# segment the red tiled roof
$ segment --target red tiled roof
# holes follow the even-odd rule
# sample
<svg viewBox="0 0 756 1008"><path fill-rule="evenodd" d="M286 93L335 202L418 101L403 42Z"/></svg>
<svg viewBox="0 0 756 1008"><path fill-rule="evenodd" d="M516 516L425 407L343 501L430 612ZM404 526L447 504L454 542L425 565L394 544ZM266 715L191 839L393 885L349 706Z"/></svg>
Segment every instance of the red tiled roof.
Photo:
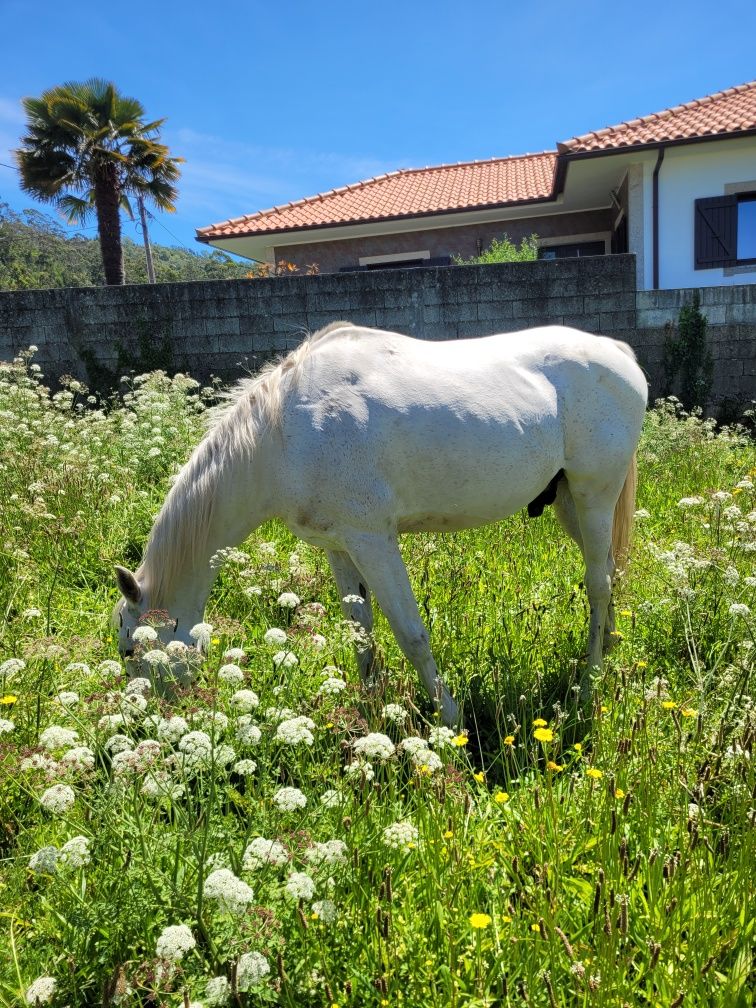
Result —
<svg viewBox="0 0 756 1008"><path fill-rule="evenodd" d="M553 196L555 169L568 155L613 152L639 146L756 131L756 80L667 110L570 139L557 145L557 151L418 169L400 170L310 197L198 229L197 238L203 241L369 222L546 200Z"/></svg>
<svg viewBox="0 0 756 1008"><path fill-rule="evenodd" d="M216 224L196 230L198 237L203 240L388 219L548 199L552 192L556 152L543 152L512 157L397 171L294 202Z"/></svg>
<svg viewBox="0 0 756 1008"><path fill-rule="evenodd" d="M650 115L576 137L558 145L559 154L565 154L611 150L635 146L735 133L756 129L756 80Z"/></svg>

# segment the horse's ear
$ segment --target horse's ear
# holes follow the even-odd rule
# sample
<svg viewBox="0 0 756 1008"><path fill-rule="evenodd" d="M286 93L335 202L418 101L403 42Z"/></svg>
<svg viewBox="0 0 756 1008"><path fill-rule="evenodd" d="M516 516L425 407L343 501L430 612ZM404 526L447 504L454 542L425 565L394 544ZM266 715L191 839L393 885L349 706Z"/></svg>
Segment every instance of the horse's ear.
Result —
<svg viewBox="0 0 756 1008"><path fill-rule="evenodd" d="M118 586L122 594L127 601L133 604L139 604L142 598L142 592L134 574L124 567L116 566L115 569Z"/></svg>

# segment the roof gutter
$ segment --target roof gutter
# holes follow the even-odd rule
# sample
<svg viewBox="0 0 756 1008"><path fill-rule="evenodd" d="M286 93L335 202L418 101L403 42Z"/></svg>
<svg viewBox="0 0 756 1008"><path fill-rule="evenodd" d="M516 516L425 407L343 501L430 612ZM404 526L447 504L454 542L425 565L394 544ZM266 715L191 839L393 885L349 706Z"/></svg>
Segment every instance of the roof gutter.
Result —
<svg viewBox="0 0 756 1008"><path fill-rule="evenodd" d="M665 148L662 144L658 149L657 159L653 173L652 208L652 237L653 289L659 289L659 184L658 179L661 166L664 159Z"/></svg>

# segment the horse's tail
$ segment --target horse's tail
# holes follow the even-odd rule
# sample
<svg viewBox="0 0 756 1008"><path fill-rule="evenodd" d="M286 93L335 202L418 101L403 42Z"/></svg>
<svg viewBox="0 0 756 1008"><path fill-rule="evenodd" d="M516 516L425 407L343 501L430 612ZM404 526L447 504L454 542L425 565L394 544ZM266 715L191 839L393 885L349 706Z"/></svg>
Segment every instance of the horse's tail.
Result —
<svg viewBox="0 0 756 1008"><path fill-rule="evenodd" d="M636 452L634 452L630 464L625 481L614 511L612 537L612 552L617 570L624 568L628 557L634 521L637 480L637 467Z"/></svg>

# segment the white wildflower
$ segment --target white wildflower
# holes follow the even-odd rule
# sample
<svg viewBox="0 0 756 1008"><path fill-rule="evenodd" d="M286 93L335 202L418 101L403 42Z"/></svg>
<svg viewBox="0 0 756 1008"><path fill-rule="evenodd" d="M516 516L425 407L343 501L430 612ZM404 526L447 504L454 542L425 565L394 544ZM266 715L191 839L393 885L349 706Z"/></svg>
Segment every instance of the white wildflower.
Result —
<svg viewBox="0 0 756 1008"><path fill-rule="evenodd" d="M284 888L287 895L293 899L309 901L314 896L316 888L316 883L307 873L301 872L293 872L289 876Z"/></svg>
<svg viewBox="0 0 756 1008"><path fill-rule="evenodd" d="M112 676L120 676L122 670L120 663L112 659L106 659L98 665L97 670L103 677Z"/></svg>
<svg viewBox="0 0 756 1008"><path fill-rule="evenodd" d="M264 642L269 645L279 647L286 644L287 638L286 632L282 629L274 627L267 630L264 635Z"/></svg>
<svg viewBox="0 0 756 1008"><path fill-rule="evenodd" d="M261 739L261 732L259 727L253 722L251 714L245 714L236 719L235 730L235 737L243 746L254 746L258 745Z"/></svg>
<svg viewBox="0 0 756 1008"><path fill-rule="evenodd" d="M236 984L239 991L246 992L260 983L270 972L270 966L267 959L261 954L256 951L242 954L238 961L236 969Z"/></svg>
<svg viewBox="0 0 756 1008"><path fill-rule="evenodd" d="M281 667L288 668L296 666L298 664L298 660L295 654L290 651L284 651L282 650L273 655L272 661L276 667Z"/></svg>
<svg viewBox="0 0 756 1008"><path fill-rule="evenodd" d="M173 658L179 659L184 658L189 654L190 648L183 641L177 640L171 640L165 647L166 654ZM196 656L196 652L192 650L192 654Z"/></svg>
<svg viewBox="0 0 756 1008"><path fill-rule="evenodd" d="M742 603L734 603L730 605L728 612L732 617L746 617L750 615L750 608L746 605Z"/></svg>
<svg viewBox="0 0 756 1008"><path fill-rule="evenodd" d="M61 756L60 760L61 764L77 772L82 772L93 769L95 765L95 757L93 752L89 747L83 746L79 746L68 750Z"/></svg>
<svg viewBox="0 0 756 1008"><path fill-rule="evenodd" d="M143 625L135 628L132 634L133 641L140 644L145 644L154 641L158 639L158 633L152 626Z"/></svg>
<svg viewBox="0 0 756 1008"><path fill-rule="evenodd" d="M685 497L679 500L677 506L682 510L692 509L693 508L701 505L704 503L704 499L699 496L693 496L691 497Z"/></svg>
<svg viewBox="0 0 756 1008"><path fill-rule="evenodd" d="M280 810L285 811L294 811L295 809L304 808L307 803L306 797L301 790L293 787L285 787L278 790L273 796L273 801Z"/></svg>
<svg viewBox="0 0 756 1008"><path fill-rule="evenodd" d="M401 704L391 703L383 706L381 714L383 718L392 723L401 726L406 720L408 716L408 712Z"/></svg>
<svg viewBox="0 0 756 1008"><path fill-rule="evenodd" d="M161 665L166 666L170 664L170 657L164 650L153 649L146 652L141 656L142 660L151 666L154 667Z"/></svg>
<svg viewBox="0 0 756 1008"><path fill-rule="evenodd" d="M634 516L635 519L640 520L647 519L651 517L650 513L646 508L642 508L635 511Z"/></svg>
<svg viewBox="0 0 756 1008"><path fill-rule="evenodd" d="M132 722L132 718L125 713L111 714L105 715L98 720L98 727L102 730L113 731L121 727L126 727Z"/></svg>
<svg viewBox="0 0 756 1008"><path fill-rule="evenodd" d="M245 713L249 713L259 706L259 697L254 691L247 689L243 689L235 692L230 699L232 706Z"/></svg>
<svg viewBox="0 0 756 1008"><path fill-rule="evenodd" d="M48 1003L53 999L57 985L55 978L47 976L41 976L35 980L25 992L25 1000L27 1004L34 1006Z"/></svg>
<svg viewBox="0 0 756 1008"><path fill-rule="evenodd" d="M218 905L219 909L234 915L241 915L253 900L254 896L252 888L236 876L228 869L218 869L210 874L205 880L203 887L203 894L205 899L213 901Z"/></svg>
<svg viewBox="0 0 756 1008"><path fill-rule="evenodd" d="M727 491L717 491L711 495L713 500L719 503L723 503L732 499L732 494Z"/></svg>
<svg viewBox="0 0 756 1008"><path fill-rule="evenodd" d="M289 858L289 853L284 845L277 841L258 836L245 849L243 860L243 866L245 871L252 871L267 865L279 866L288 862Z"/></svg>
<svg viewBox="0 0 756 1008"><path fill-rule="evenodd" d="M238 665L230 663L222 665L218 672L218 678L225 683L233 684L237 684L244 681L244 673Z"/></svg>
<svg viewBox="0 0 756 1008"><path fill-rule="evenodd" d="M79 694L73 691L64 691L56 695L55 699L60 706L67 708L73 707L78 704L80 699Z"/></svg>
<svg viewBox="0 0 756 1008"><path fill-rule="evenodd" d="M65 667L65 671L68 672L80 673L85 676L89 676L91 672L89 665L83 662L73 662L75 663L70 663Z"/></svg>
<svg viewBox="0 0 756 1008"><path fill-rule="evenodd" d="M279 723L274 740L290 745L304 744L309 746L313 744L314 738L312 731L315 727L315 722L307 716L299 716L292 719L285 720Z"/></svg>
<svg viewBox="0 0 756 1008"><path fill-rule="evenodd" d="M339 792L333 789L330 789L321 794L320 801L323 806L327 808L338 808L343 806L345 802L345 796Z"/></svg>
<svg viewBox="0 0 756 1008"><path fill-rule="evenodd" d="M347 688L347 684L343 679L336 677L329 677L322 682L317 692L320 695L333 696L337 696Z"/></svg>
<svg viewBox="0 0 756 1008"><path fill-rule="evenodd" d="M399 821L385 828L382 835L384 844L391 848L399 850L405 849L416 844L419 835L416 827L408 821Z"/></svg>
<svg viewBox="0 0 756 1008"><path fill-rule="evenodd" d="M233 765L233 772L241 776L249 776L253 775L257 768L257 763L251 759L241 759Z"/></svg>
<svg viewBox="0 0 756 1008"><path fill-rule="evenodd" d="M429 740L430 744L437 748L443 748L451 745L456 733L452 730L444 726L433 726L429 732Z"/></svg>
<svg viewBox="0 0 756 1008"><path fill-rule="evenodd" d="M390 738L384 734L380 733L372 733L354 741L352 745L355 753L358 757L362 757L369 760L378 759L382 761L390 759L395 754L395 748L394 744Z"/></svg>
<svg viewBox="0 0 756 1008"><path fill-rule="evenodd" d="M278 605L284 608L293 609L300 605L301 600L294 592L284 592L279 595L277 601Z"/></svg>
<svg viewBox="0 0 756 1008"><path fill-rule="evenodd" d="M375 773L371 764L364 760L355 760L344 766L344 772L347 777L354 777L363 776L366 781L373 780Z"/></svg>
<svg viewBox="0 0 756 1008"><path fill-rule="evenodd" d="M399 748L411 756L427 751L429 743L423 738L416 736L409 736L400 742Z"/></svg>
<svg viewBox="0 0 756 1008"><path fill-rule="evenodd" d="M41 746L49 750L55 750L75 745L79 737L77 731L56 725L51 725L41 733L39 740Z"/></svg>
<svg viewBox="0 0 756 1008"><path fill-rule="evenodd" d="M206 986L206 998L210 1006L222 1006L228 1004L231 996L231 988L228 979L224 976L218 976L209 980Z"/></svg>
<svg viewBox="0 0 756 1008"><path fill-rule="evenodd" d="M209 735L201 731L191 731L184 735L179 742L178 747L183 756L183 763L188 768L198 768L210 761L212 754L213 744Z"/></svg>
<svg viewBox="0 0 756 1008"><path fill-rule="evenodd" d="M356 604L360 605L364 604L364 600L361 595L355 594L348 594L342 598L343 603L350 605Z"/></svg>
<svg viewBox="0 0 756 1008"><path fill-rule="evenodd" d="M227 715L221 711L205 709L201 709L195 713L194 718L205 729L212 734L220 734L226 730L229 723L229 719Z"/></svg>
<svg viewBox="0 0 756 1008"><path fill-rule="evenodd" d="M22 671L26 668L26 663L24 660L16 658L11 658L0 664L0 677L7 678L12 676Z"/></svg>
<svg viewBox="0 0 756 1008"><path fill-rule="evenodd" d="M189 731L189 727L186 721L182 716L174 715L167 719L159 719L156 728L157 738L161 741L171 744L175 744Z"/></svg>
<svg viewBox="0 0 756 1008"><path fill-rule="evenodd" d="M311 907L313 915L326 924L332 924L338 919L338 910L335 903L329 899L323 900L314 902Z"/></svg>
<svg viewBox="0 0 756 1008"><path fill-rule="evenodd" d="M201 622L193 626L190 630L190 636L196 643L197 648L201 650L208 650L214 629L210 623Z"/></svg>
<svg viewBox="0 0 756 1008"><path fill-rule="evenodd" d="M443 769L443 762L437 752L427 750L419 750L410 754L411 761L418 771L427 774L434 773Z"/></svg>
<svg viewBox="0 0 756 1008"><path fill-rule="evenodd" d="M197 945L189 926L181 924L166 927L161 933L157 940L156 951L158 958L176 962L182 959L184 955Z"/></svg>
<svg viewBox="0 0 756 1008"><path fill-rule="evenodd" d="M271 557L275 556L277 549L277 543L270 541L266 542L263 542L258 545L258 551L261 556Z"/></svg>
<svg viewBox="0 0 756 1008"><path fill-rule="evenodd" d="M149 679L142 677L135 677L127 682L124 688L124 692L128 695L135 694L139 695L143 697L148 695L152 689L152 685Z"/></svg>
<svg viewBox="0 0 756 1008"><path fill-rule="evenodd" d="M72 807L75 802L76 796L74 790L67 785L57 784L47 789L40 798L40 803L44 809L54 814L64 814Z"/></svg>
<svg viewBox="0 0 756 1008"><path fill-rule="evenodd" d="M104 749L114 755L121 752L134 749L134 742L129 737L122 734L116 734L107 739L104 745Z"/></svg>
<svg viewBox="0 0 756 1008"><path fill-rule="evenodd" d="M75 836L67 841L60 850L59 855L59 861L66 867L76 870L83 867L91 862L91 855L89 849L90 839L84 836Z"/></svg>
<svg viewBox="0 0 756 1008"><path fill-rule="evenodd" d="M33 854L29 860L29 869L37 874L55 874L57 870L57 865L59 857L59 849L53 845L49 845L42 848Z"/></svg>
<svg viewBox="0 0 756 1008"><path fill-rule="evenodd" d="M15 724L12 720L0 718L0 735L12 732L15 728Z"/></svg>
<svg viewBox="0 0 756 1008"><path fill-rule="evenodd" d="M304 858L310 863L316 865L325 865L344 864L347 860L347 847L344 841L337 839L333 839L325 842L315 842L305 851Z"/></svg>
<svg viewBox="0 0 756 1008"><path fill-rule="evenodd" d="M246 652L241 648L231 648L224 651L223 656L224 661L236 663L242 662L246 657Z"/></svg>

